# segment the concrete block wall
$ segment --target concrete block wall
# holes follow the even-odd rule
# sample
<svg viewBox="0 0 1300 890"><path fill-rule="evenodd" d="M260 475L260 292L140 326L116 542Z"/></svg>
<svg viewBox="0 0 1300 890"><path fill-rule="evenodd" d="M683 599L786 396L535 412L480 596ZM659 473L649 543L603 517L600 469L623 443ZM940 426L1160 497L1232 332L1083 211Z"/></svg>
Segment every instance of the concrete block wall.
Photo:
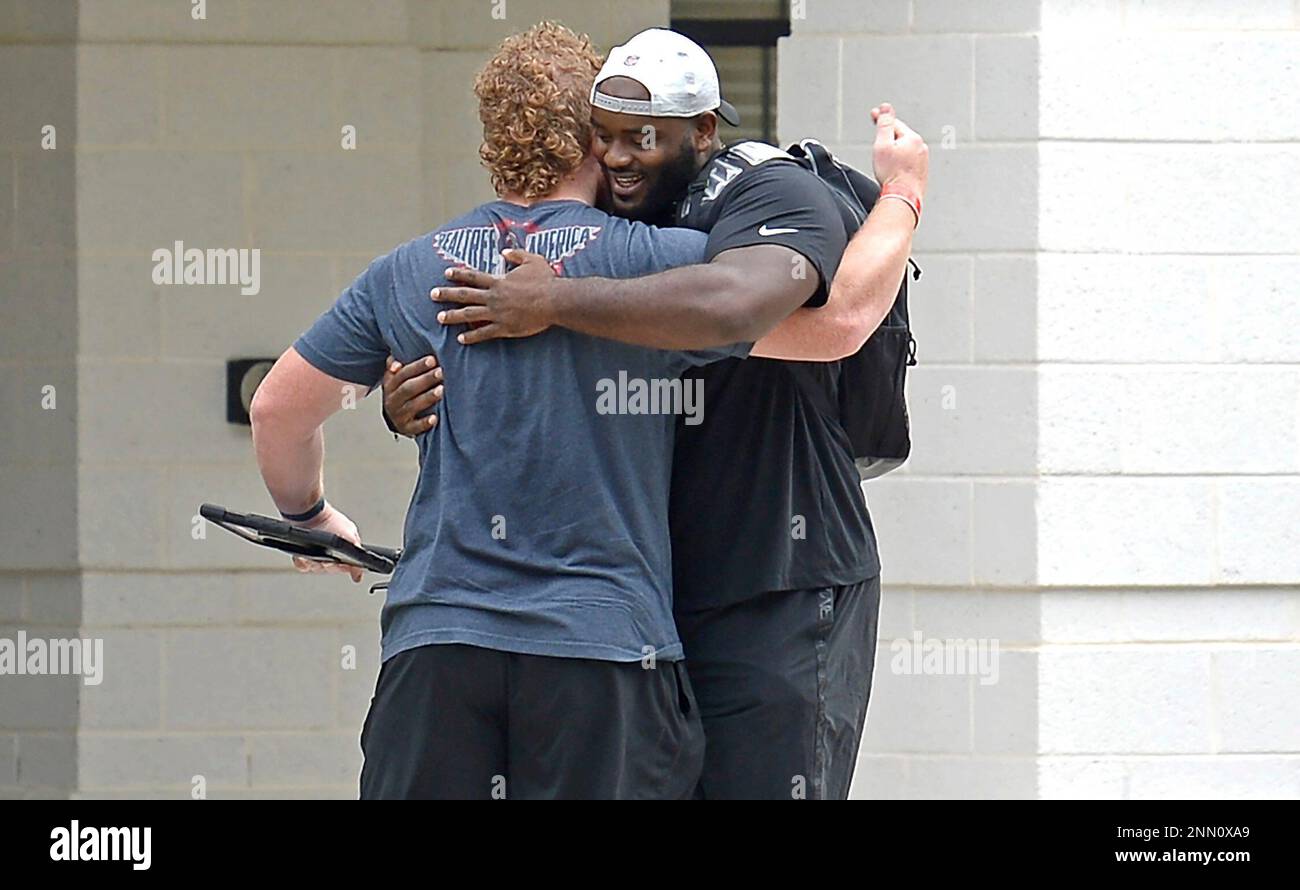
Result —
<svg viewBox="0 0 1300 890"><path fill-rule="evenodd" d="M78 130L74 7L69 4L0 3L0 413L0 638L15 641L20 630L41 638L75 636L79 625L78 464L77 278L74 151ZM65 676L0 676L0 796L58 796L76 785L79 678Z"/></svg>
<svg viewBox="0 0 1300 890"><path fill-rule="evenodd" d="M875 694L855 794L880 797L1281 796L1299 794L1300 492L1300 338L1296 324L1297 11L1294 3L1169 0L962 2L955 0L805 0L779 53L781 139L818 135L856 164L870 168L869 105L889 97L932 144L932 189L916 255L926 273L912 298L922 363L910 377L916 451L906 470L866 487L880 535L887 583ZM92 688L71 677L0 677L0 796L189 796L199 775L210 797L353 796L360 755L355 742L377 670L377 598L340 579L301 578L216 529L196 541L191 518L203 499L268 510L245 431L224 424L223 362L232 356L277 354L375 254L490 195L478 161L470 77L500 36L547 16L587 29L602 46L668 18L668 2L592 4L575 0L208 0L206 21L193 21L187 0L0 0L0 407L0 632L102 638L105 682ZM413 477L414 450L385 436L372 403L329 425L329 492L375 540L396 540ZM174 243L262 250L262 288L153 285L151 251ZM914 636L998 642L998 679L899 671L891 644ZM357 150L340 149L343 125L357 127ZM55 126L57 148L41 149L44 126Z"/></svg>
<svg viewBox="0 0 1300 890"><path fill-rule="evenodd" d="M905 471L865 486L881 538L887 596L874 698L855 793L867 796L1295 796L1300 793L1296 700L1300 687L1300 439L1300 368L1295 329L1300 137L1299 11L1291 2L955 2L912 0L848 3L811 0L779 50L781 139L818 134L869 169L869 106L889 98L931 144L931 190L915 253L927 275L913 287L912 309L921 362L909 380L916 450ZM963 675L917 677L890 670L889 644L919 632L926 637L1000 640L1000 682L986 687Z"/></svg>
<svg viewBox="0 0 1300 890"><path fill-rule="evenodd" d="M1295 339L1300 187L1294 175L1300 156L1300 11L1293 3L1193 3L1162 1L1095 4L1043 3L1041 32L1039 329L1040 417L1039 581L1046 587L1040 697L1040 792L1044 795L1258 797L1300 795L1300 420L1300 352Z"/></svg>
<svg viewBox="0 0 1300 890"><path fill-rule="evenodd" d="M1038 225L1037 4L968 4L902 1L849 3L808 0L779 49L778 129L783 142L816 135L852 164L871 170L871 105L890 100L931 145L931 187L914 254L925 275L913 284L910 304L920 363L908 375L914 451L906 467L865 487L880 542L885 588L873 699L853 794L868 797L1025 797L1035 795L1038 740L1037 668L1040 597L1034 594L1037 565L1038 376L1034 367ZM1000 671L995 684L968 673L911 673L904 643L951 640L998 641Z"/></svg>
<svg viewBox="0 0 1300 890"><path fill-rule="evenodd" d="M360 755L357 740L378 667L378 597L340 578L308 578L216 528L194 537L197 505L210 500L262 513L274 510L256 472L247 429L225 423L224 365L227 358L278 355L376 255L492 196L476 155L480 137L471 77L501 37L549 17L587 31L602 49L643 27L668 23L667 1L591 4L571 0L207 0L205 21L193 20L189 0L0 0L0 269L4 423L0 425L0 633L103 639L105 679L96 687L69 677L0 677L0 796L188 797L200 776L208 797L355 797ZM372 540L397 543L414 478L415 447L388 436L373 398L327 425L327 491ZM243 296L236 285L154 285L152 252L179 242L197 248L255 248L261 251L261 292ZM57 150L39 149L45 123L57 125ZM41 409L42 386L57 386L57 410ZM341 148L343 126L356 127L356 150Z"/></svg>

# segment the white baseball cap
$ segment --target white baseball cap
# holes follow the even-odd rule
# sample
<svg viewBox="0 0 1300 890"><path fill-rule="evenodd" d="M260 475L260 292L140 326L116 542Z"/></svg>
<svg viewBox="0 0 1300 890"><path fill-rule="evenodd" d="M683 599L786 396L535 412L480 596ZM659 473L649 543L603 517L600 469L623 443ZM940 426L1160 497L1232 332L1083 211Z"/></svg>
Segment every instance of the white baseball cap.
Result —
<svg viewBox="0 0 1300 890"><path fill-rule="evenodd" d="M655 28L642 31L610 52L594 82L591 94L591 105L613 112L658 117L692 117L706 111L716 111L723 120L734 126L739 124L739 114L733 106L721 98L717 70L711 58L703 48L686 36L670 30ZM624 99L599 92L599 84L612 77L627 77L639 83L650 93L650 100Z"/></svg>

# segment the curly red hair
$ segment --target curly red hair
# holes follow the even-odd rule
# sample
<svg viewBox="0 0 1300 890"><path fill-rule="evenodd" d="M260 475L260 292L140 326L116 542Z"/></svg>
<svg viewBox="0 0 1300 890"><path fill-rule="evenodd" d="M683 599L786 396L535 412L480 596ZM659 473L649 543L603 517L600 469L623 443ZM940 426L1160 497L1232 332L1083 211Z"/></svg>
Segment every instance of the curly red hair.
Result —
<svg viewBox="0 0 1300 890"><path fill-rule="evenodd" d="M577 169L589 150L591 138L590 89L603 61L586 35L579 35L558 23L546 21L504 40L493 57L477 75L474 87L485 137L478 153L498 195L512 193L532 200L552 192L563 177Z"/></svg>

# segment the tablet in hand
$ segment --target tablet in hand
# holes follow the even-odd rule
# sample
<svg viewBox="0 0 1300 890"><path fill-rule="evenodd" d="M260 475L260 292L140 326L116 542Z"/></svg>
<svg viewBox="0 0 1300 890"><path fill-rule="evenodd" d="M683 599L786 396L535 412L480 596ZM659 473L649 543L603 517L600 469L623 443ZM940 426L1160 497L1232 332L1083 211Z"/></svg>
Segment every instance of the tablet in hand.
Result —
<svg viewBox="0 0 1300 890"><path fill-rule="evenodd" d="M333 533L299 527L287 521L257 514L240 514L217 505L204 503L200 508L200 516L253 543L312 560L353 566L383 574L391 573L400 559L402 551L371 545L354 543Z"/></svg>

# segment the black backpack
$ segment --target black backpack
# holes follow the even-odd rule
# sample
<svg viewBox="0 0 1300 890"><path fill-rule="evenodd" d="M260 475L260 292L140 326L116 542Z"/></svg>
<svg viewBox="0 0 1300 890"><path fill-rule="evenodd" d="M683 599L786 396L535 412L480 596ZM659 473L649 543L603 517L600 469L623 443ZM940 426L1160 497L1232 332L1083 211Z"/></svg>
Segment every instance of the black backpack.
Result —
<svg viewBox="0 0 1300 890"><path fill-rule="evenodd" d="M878 477L900 466L910 454L910 425L905 393L906 368L916 364L916 343L910 332L907 302L908 278L906 271L889 314L857 353L842 360L838 408L862 480ZM861 227L880 194L880 185L875 180L835 158L826 147L816 140L806 139L786 149L794 159L824 181L838 200L850 238ZM921 269L909 258L914 280L921 277Z"/></svg>

